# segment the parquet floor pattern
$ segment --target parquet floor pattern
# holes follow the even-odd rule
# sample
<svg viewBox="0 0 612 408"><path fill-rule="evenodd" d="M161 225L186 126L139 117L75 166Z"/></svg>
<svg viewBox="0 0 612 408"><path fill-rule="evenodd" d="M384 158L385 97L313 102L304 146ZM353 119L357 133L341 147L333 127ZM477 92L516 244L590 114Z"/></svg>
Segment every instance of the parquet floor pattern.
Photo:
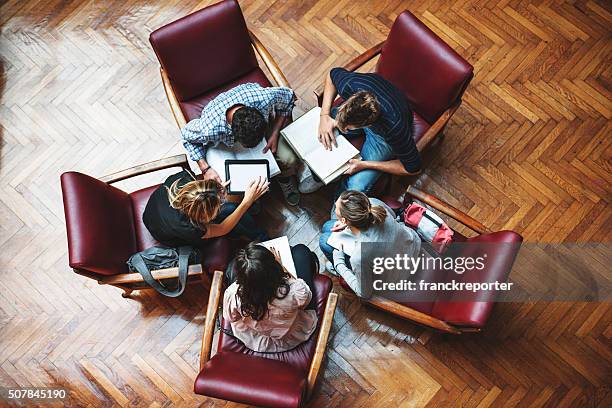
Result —
<svg viewBox="0 0 612 408"><path fill-rule="evenodd" d="M232 406L236 405L193 395L206 291L192 286L180 300L165 299L145 290L126 301L115 288L99 286L68 269L59 173L72 169L96 176L183 151L162 87L156 59L147 41L153 29L206 5L209 1L145 1L5 0L0 3L1 117L0 188L0 387L65 387L70 391L66 406ZM242 6L249 25L267 45L301 98L296 114L315 104L311 93L329 68L346 62L385 37L394 18L407 7L475 66L475 77L441 144L425 154L425 172L414 179L398 181L397 189L411 181L495 228L514 228L530 242L611 242L611 44L612 6L604 0L392 1L243 1ZM337 288L342 295L329 344L327 361L311 406L376 407L488 407L611 407L612 315L609 303L539 303L498 305L485 332L476 335L446 336L360 305L356 298ZM305 197L300 209L291 209L269 199L264 219L272 234L284 233L316 250L318 230L329 212L328 191ZM143 178L141 186L160 179Z"/></svg>

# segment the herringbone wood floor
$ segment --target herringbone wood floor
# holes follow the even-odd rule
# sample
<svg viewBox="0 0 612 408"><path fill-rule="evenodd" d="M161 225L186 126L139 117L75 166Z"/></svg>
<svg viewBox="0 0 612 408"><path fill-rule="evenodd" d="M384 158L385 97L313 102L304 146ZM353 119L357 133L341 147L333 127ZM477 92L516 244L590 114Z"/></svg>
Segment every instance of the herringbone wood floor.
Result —
<svg viewBox="0 0 612 408"><path fill-rule="evenodd" d="M227 403L193 395L206 291L192 286L180 300L169 300L143 290L131 300L122 299L118 289L100 286L71 272L67 265L66 242L58 174L73 169L96 176L183 151L163 92L156 59L146 40L150 31L208 3L204 1L33 1L11 0L0 3L2 76L0 109L2 142L0 176L0 387L52 386L69 388L68 406L219 406ZM426 155L426 171L413 181L495 228L514 228L532 242L610 241L610 154L611 6L607 1L356 1L243 1L247 22L270 49L301 98L297 114L315 103L310 93L330 67L343 63L385 37L395 16L407 7L475 66L475 76L462 105L447 129L445 141ZM329 345L327 362L312 406L521 406L611 406L612 317L609 303L499 304L484 334L448 337L365 307L338 287L342 295ZM283 233L316 249L318 231L329 209L329 197L321 193L304 198L301 209L289 209L269 199L265 220L272 234Z"/></svg>

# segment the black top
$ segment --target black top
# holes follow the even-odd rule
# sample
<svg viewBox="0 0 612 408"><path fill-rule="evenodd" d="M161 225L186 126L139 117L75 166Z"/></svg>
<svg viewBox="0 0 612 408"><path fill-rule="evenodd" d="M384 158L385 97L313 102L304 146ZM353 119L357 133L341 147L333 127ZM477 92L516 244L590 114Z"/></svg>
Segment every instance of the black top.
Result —
<svg viewBox="0 0 612 408"><path fill-rule="evenodd" d="M333 68L330 73L330 77L340 96L346 100L358 91L369 91L377 97L381 107L381 114L378 120L368 128L383 137L392 148L396 158L400 160L405 169L410 172L415 172L421 170L421 160L413 136L412 126L413 118L412 112L404 94L391 83L379 75L372 73L362 73L350 72L343 68Z"/></svg>
<svg viewBox="0 0 612 408"><path fill-rule="evenodd" d="M143 214L143 221L146 227L154 238L165 245L176 247L183 245L189 245L199 247L202 243L202 238L206 232L193 224L186 215L170 206L167 189L177 180L179 180L178 187L180 188L188 182L195 180L194 174L185 170L179 173L169 176L162 185L157 188L150 197Z"/></svg>

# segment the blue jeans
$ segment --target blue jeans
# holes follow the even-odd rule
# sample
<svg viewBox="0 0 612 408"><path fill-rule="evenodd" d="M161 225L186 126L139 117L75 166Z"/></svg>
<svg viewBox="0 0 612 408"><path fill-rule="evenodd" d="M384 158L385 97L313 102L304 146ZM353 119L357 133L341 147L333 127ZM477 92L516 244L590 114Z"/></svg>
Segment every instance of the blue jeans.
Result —
<svg viewBox="0 0 612 408"><path fill-rule="evenodd" d="M232 238L239 238L246 237L252 241L264 241L269 239L267 233L257 225L253 216L249 209L242 217L236 225L230 232L228 236ZM238 204L231 202L227 202L222 204L220 211L217 217L214 221L214 223L219 224L224 220L237 208Z"/></svg>
<svg viewBox="0 0 612 408"><path fill-rule="evenodd" d="M393 159L394 155L392 147L387 143L382 135L378 134L369 128L366 128L348 132L344 135L349 139L365 133L365 142L361 150L361 156L364 161L376 161L381 162ZM382 173L376 170L366 169L344 178L341 183L336 198L342 192L348 190L354 190L364 192L366 195L370 193ZM330 116L335 117L338 108L333 108Z"/></svg>
<svg viewBox="0 0 612 408"><path fill-rule="evenodd" d="M327 243L328 240L331 234L331 229L337 220L333 218L332 219L324 223L320 237L319 241L319 245L323 253L328 260L333 263L333 252L334 248Z"/></svg>

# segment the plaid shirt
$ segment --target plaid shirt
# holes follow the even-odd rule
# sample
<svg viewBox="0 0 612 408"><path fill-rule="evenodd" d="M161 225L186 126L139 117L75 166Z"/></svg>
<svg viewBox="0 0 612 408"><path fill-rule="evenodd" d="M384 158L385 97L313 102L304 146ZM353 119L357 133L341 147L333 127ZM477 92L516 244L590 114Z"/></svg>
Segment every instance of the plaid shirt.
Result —
<svg viewBox="0 0 612 408"><path fill-rule="evenodd" d="M184 146L190 158L195 161L206 158L207 145L211 144L215 147L219 142L231 147L235 143L234 139L231 133L231 126L227 123L226 114L227 110L233 106L239 104L258 109L267 121L279 116L290 116L293 108L295 99L293 90L285 87L263 87L255 83L246 83L235 87L219 95L206 105L201 114L200 118L193 119L185 125L181 131Z"/></svg>

